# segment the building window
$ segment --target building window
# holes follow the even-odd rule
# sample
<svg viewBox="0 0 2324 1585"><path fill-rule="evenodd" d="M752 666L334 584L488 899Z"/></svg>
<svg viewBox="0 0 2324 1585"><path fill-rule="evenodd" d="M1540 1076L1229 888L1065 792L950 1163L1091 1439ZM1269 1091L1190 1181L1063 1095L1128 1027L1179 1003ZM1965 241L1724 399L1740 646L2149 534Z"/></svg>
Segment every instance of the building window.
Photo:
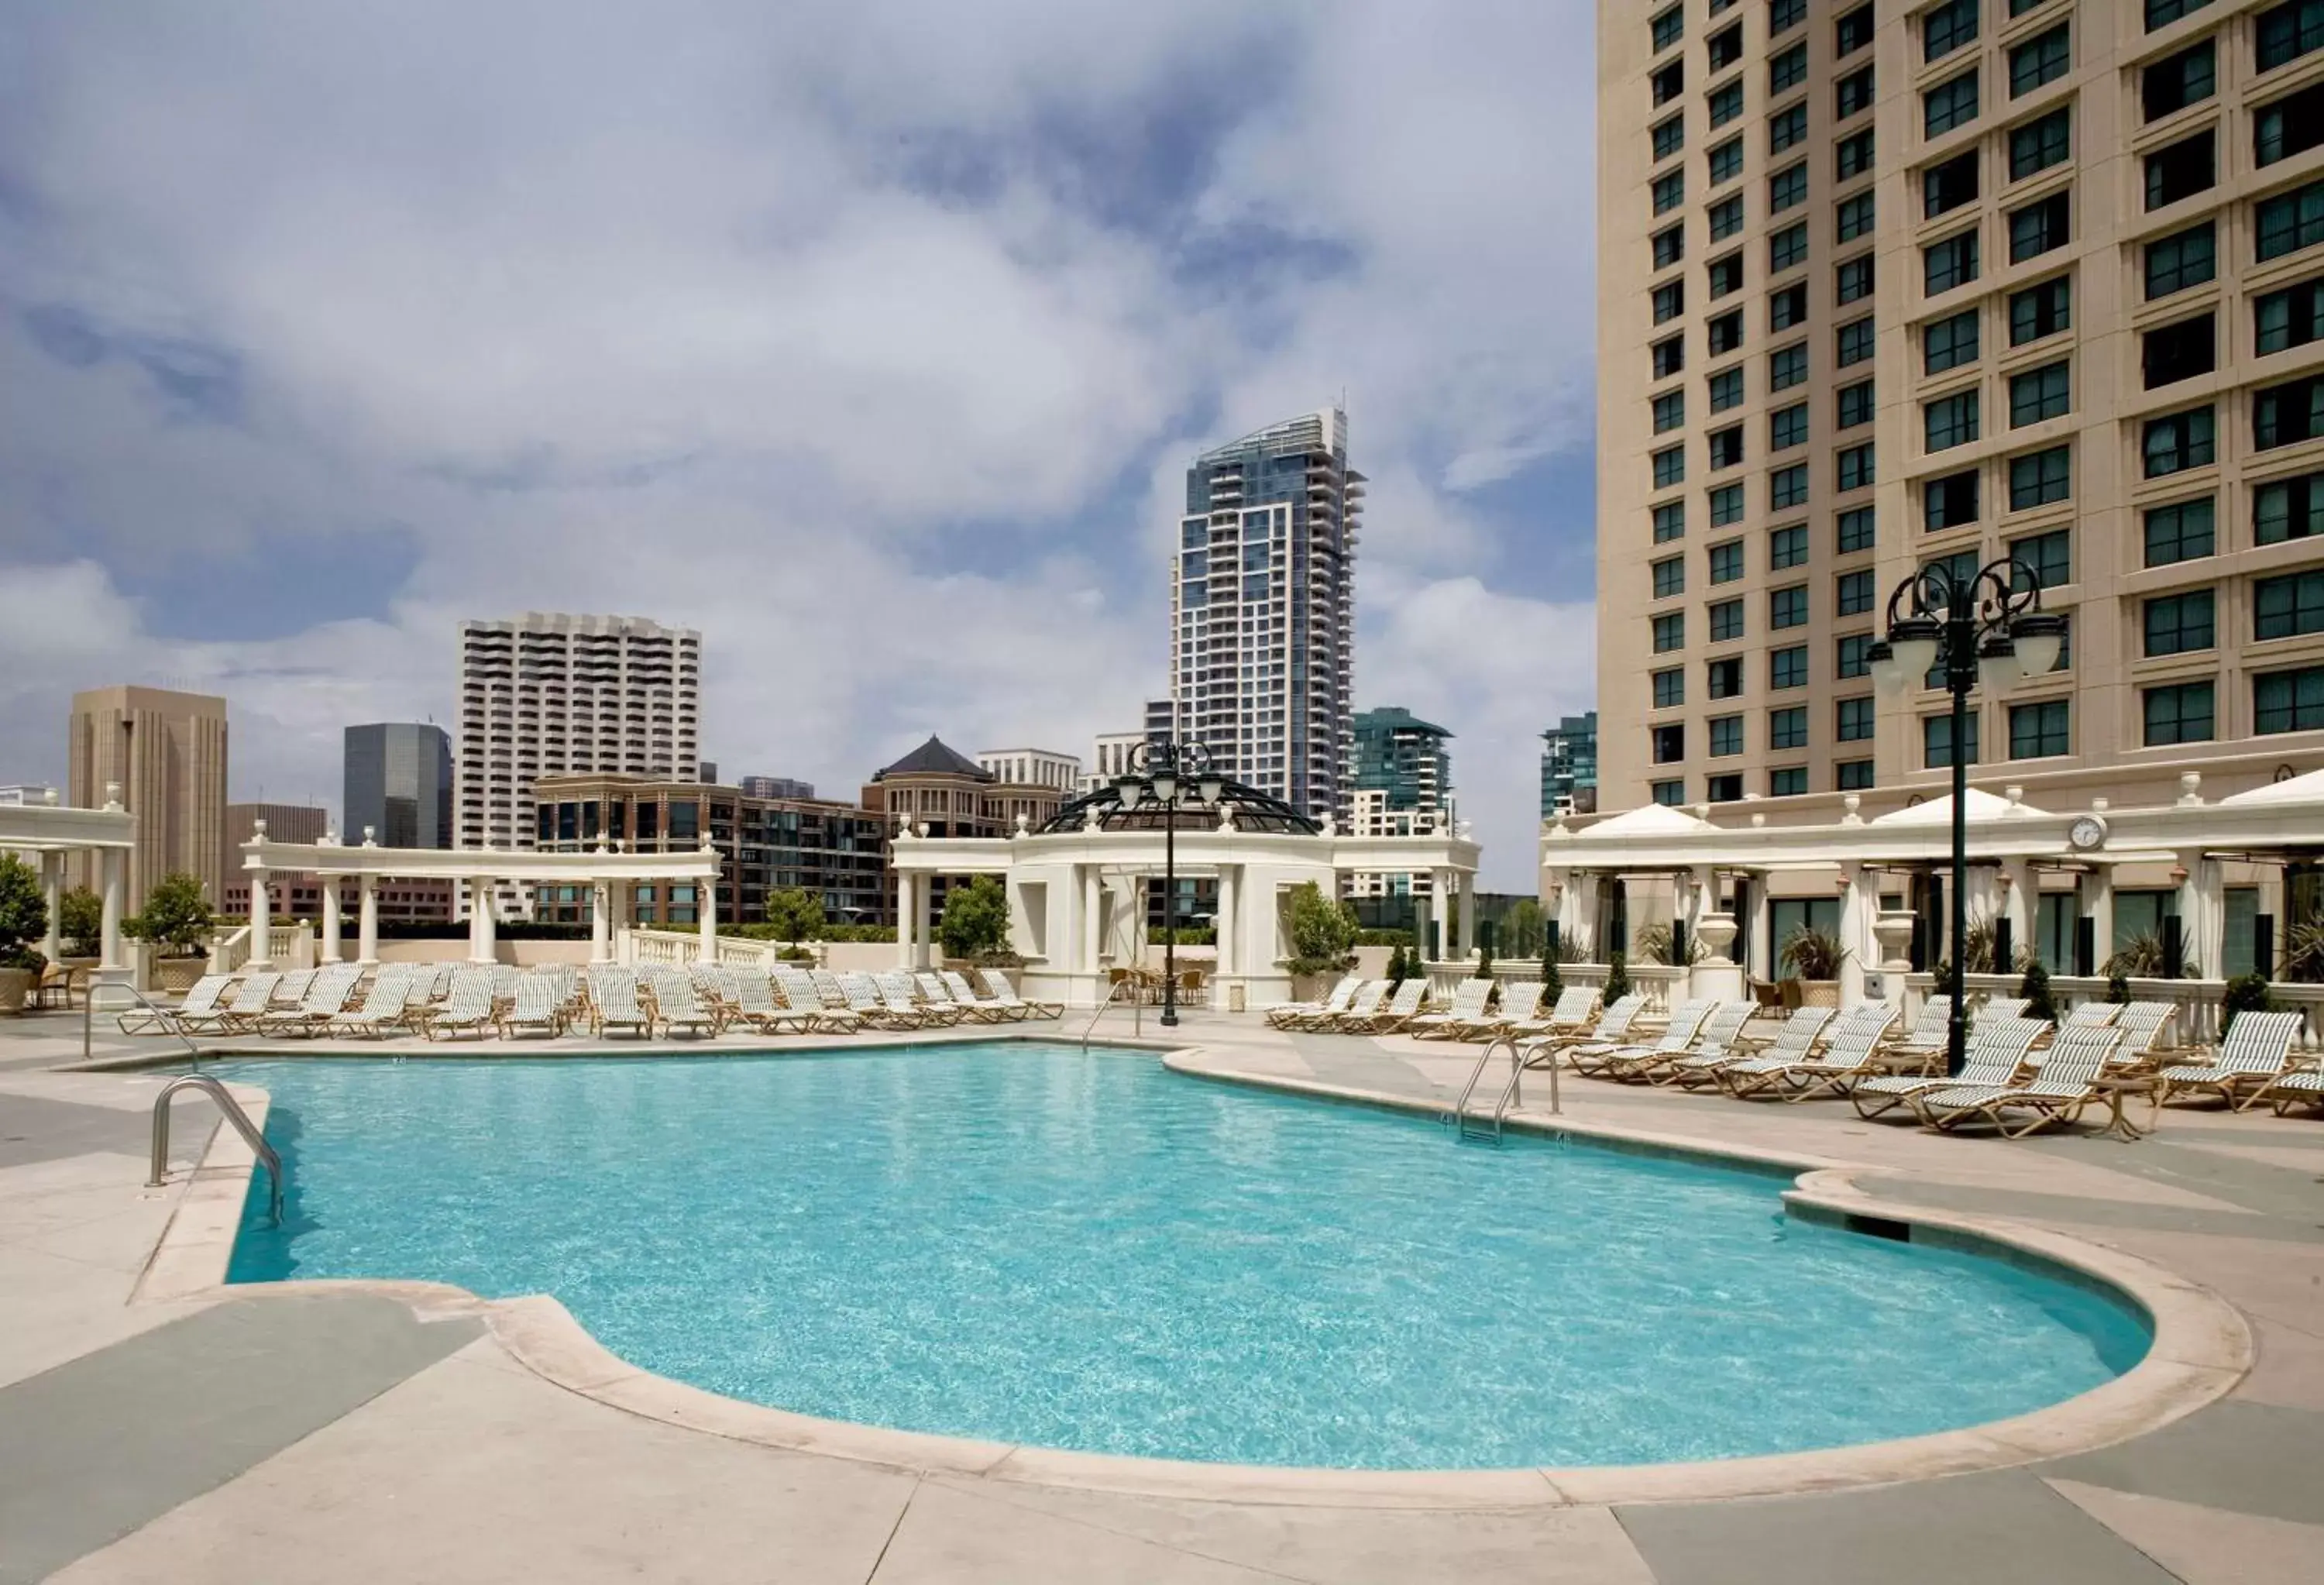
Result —
<svg viewBox="0 0 2324 1585"><path fill-rule="evenodd" d="M1839 202L1835 207L1835 241L1843 244L1870 234L1874 228L1876 217L1875 194L1868 190Z"/></svg>
<svg viewBox="0 0 2324 1585"><path fill-rule="evenodd" d="M1923 327L1924 374L1932 375L1974 361L1979 356L1979 323L1978 310L1973 309L1931 322Z"/></svg>
<svg viewBox="0 0 2324 1585"><path fill-rule="evenodd" d="M2255 392L2253 400L2253 431L2255 449L2264 450L2297 443L2324 434L2324 378L2310 377L2288 382Z"/></svg>
<svg viewBox="0 0 2324 1585"><path fill-rule="evenodd" d="M1714 803L1738 801L1743 797L1743 776L1739 773L1725 773L1708 777L1706 780L1706 800Z"/></svg>
<svg viewBox="0 0 2324 1585"><path fill-rule="evenodd" d="M1674 723L1650 728L1650 738L1654 762L1659 764L1679 762L1684 759L1684 724Z"/></svg>
<svg viewBox="0 0 2324 1585"><path fill-rule="evenodd" d="M2324 47L2324 4L2317 0L2292 0L2260 14L2255 22L2257 69L2265 72Z"/></svg>
<svg viewBox="0 0 2324 1585"><path fill-rule="evenodd" d="M2283 576L2257 579L2254 585L2255 640L2267 640L2324 631L2324 569L2310 569Z"/></svg>
<svg viewBox="0 0 2324 1585"><path fill-rule="evenodd" d="M1663 543L1683 537L1684 533L1684 509L1683 500L1656 504L1652 510L1653 539L1656 543Z"/></svg>
<svg viewBox="0 0 2324 1585"><path fill-rule="evenodd" d="M2016 428L2064 415L2070 410L2070 364L2063 360L2012 376L2009 382L2011 428Z"/></svg>
<svg viewBox="0 0 2324 1585"><path fill-rule="evenodd" d="M2142 428L2142 449L2144 477L2153 478L2215 463L2215 410L2208 406L2148 419Z"/></svg>
<svg viewBox="0 0 2324 1585"><path fill-rule="evenodd" d="M1771 332L1778 333L1805 322L1808 311L1806 286L1801 282L1771 293L1768 299Z"/></svg>
<svg viewBox="0 0 2324 1585"><path fill-rule="evenodd" d="M1836 361L1840 366L1846 367L1870 359L1874 353L1875 324L1872 317L1868 316L1840 327L1836 333Z"/></svg>
<svg viewBox="0 0 2324 1585"><path fill-rule="evenodd" d="M2308 87L2253 111L2255 162L2262 168L2302 152L2324 142L2324 84Z"/></svg>
<svg viewBox="0 0 2324 1585"><path fill-rule="evenodd" d="M1725 85L1707 97L1710 127L1714 131L1740 117L1743 112L1744 101L1742 84L1739 79Z"/></svg>
<svg viewBox="0 0 2324 1585"><path fill-rule="evenodd" d="M2216 182L2216 134L2208 129L2166 146L2145 157L2145 207L2150 210L2168 206L2211 188Z"/></svg>
<svg viewBox="0 0 2324 1585"><path fill-rule="evenodd" d="M1707 556L1710 582L1714 585L1738 580L1746 575L1743 541L1737 539L1709 547Z"/></svg>
<svg viewBox="0 0 2324 1585"><path fill-rule="evenodd" d="M1713 301L1740 290L1744 281L1744 269L1741 253L1738 251L1711 262L1705 270L1709 296Z"/></svg>
<svg viewBox="0 0 2324 1585"><path fill-rule="evenodd" d="M1978 73L1974 68L1925 91L1923 96L1924 117L1924 136L1932 139L1975 120L1978 113Z"/></svg>
<svg viewBox="0 0 2324 1585"><path fill-rule="evenodd" d="M1803 564L1808 558L1808 530L1803 523L1775 529L1770 532L1769 563L1771 569L1781 569Z"/></svg>
<svg viewBox="0 0 2324 1585"><path fill-rule="evenodd" d="M2260 295L2253 299L2256 354L2264 355L2311 343L2324 333L2324 276L2274 291Z"/></svg>
<svg viewBox="0 0 2324 1585"><path fill-rule="evenodd" d="M2013 346L2027 344L2070 328L2070 278L2061 276L2011 294L2009 299L2010 340Z"/></svg>
<svg viewBox="0 0 2324 1585"><path fill-rule="evenodd" d="M1875 69L1868 65L1840 78L1835 87L1835 114L1837 119L1843 122L1870 107L1875 97Z"/></svg>
<svg viewBox="0 0 2324 1585"><path fill-rule="evenodd" d="M1718 487L1709 493L1711 524L1713 528L1723 527L1740 521L1744 514L1744 488L1739 483Z"/></svg>
<svg viewBox="0 0 2324 1585"><path fill-rule="evenodd" d="M1683 32L1683 6L1674 5L1653 18L1651 23L1652 52L1658 54L1678 41Z"/></svg>
<svg viewBox="0 0 2324 1585"><path fill-rule="evenodd" d="M1808 408L1806 403L1799 403L1775 411L1770 415L1770 450L1778 451L1804 444L1808 437Z"/></svg>
<svg viewBox="0 0 2324 1585"><path fill-rule="evenodd" d="M1975 388L1924 403L1925 449L1932 453L1975 441L1979 437L1978 392Z"/></svg>
<svg viewBox="0 0 2324 1585"><path fill-rule="evenodd" d="M2009 757L2013 760L2062 756L2070 752L2069 734L2069 703L2062 698L2013 706L2008 713L2010 737Z"/></svg>
<svg viewBox="0 0 2324 1585"><path fill-rule="evenodd" d="M1924 61L1935 60L1975 41L1978 33L1978 0L1948 0L1922 14L1922 25Z"/></svg>
<svg viewBox="0 0 2324 1585"><path fill-rule="evenodd" d="M1773 769L1769 772L1769 797L1802 796L1808 792L1806 768L1794 766Z"/></svg>
<svg viewBox="0 0 2324 1585"><path fill-rule="evenodd" d="M1713 432L1707 438L1709 465L1714 471L1738 465L1743 461L1744 451L1742 431L1739 425Z"/></svg>
<svg viewBox="0 0 2324 1585"><path fill-rule="evenodd" d="M1653 705L1656 709L1675 707L1684 704L1683 668L1670 668L1652 672Z"/></svg>
<svg viewBox="0 0 2324 1585"><path fill-rule="evenodd" d="M1771 276L1805 263L1808 253L1807 227L1804 222L1794 224L1772 234L1768 240L1768 267Z"/></svg>
<svg viewBox="0 0 2324 1585"><path fill-rule="evenodd" d="M1712 373L1706 382L1711 410L1715 413L1740 405L1745 396L1743 375L1740 366Z"/></svg>
<svg viewBox="0 0 2324 1585"><path fill-rule="evenodd" d="M1954 762L1953 722L1948 714L1923 718L1923 763L1926 769L1950 768ZM1962 757L1964 764L1978 763L1978 714L1972 711L1966 715L1965 745Z"/></svg>
<svg viewBox="0 0 2324 1585"><path fill-rule="evenodd" d="M1836 614L1844 616L1869 612L1875 604L1876 593L1873 573L1868 569L1840 574L1835 582Z"/></svg>
<svg viewBox="0 0 2324 1585"><path fill-rule="evenodd" d="M1836 517L1836 552L1842 555L1871 550L1876 546L1876 514L1874 507L1865 506L1843 511Z"/></svg>
<svg viewBox="0 0 2324 1585"><path fill-rule="evenodd" d="M1780 511L1805 504L1808 493L1808 471L1805 464L1798 464L1773 471L1769 476L1770 511Z"/></svg>
<svg viewBox="0 0 2324 1585"><path fill-rule="evenodd" d="M1868 649L1875 638L1870 633L1840 636L1836 642L1836 676L1843 679L1860 677L1869 675Z"/></svg>
<svg viewBox="0 0 2324 1585"><path fill-rule="evenodd" d="M1843 262L1835 266L1835 300L1842 306L1870 296L1874 288L1873 261L1868 254Z"/></svg>
<svg viewBox="0 0 2324 1585"><path fill-rule="evenodd" d="M1843 183L1872 171L1876 161L1875 129L1868 127L1841 140L1834 145L1835 180Z"/></svg>
<svg viewBox="0 0 2324 1585"><path fill-rule="evenodd" d="M1856 760L1835 764L1836 786L1842 791L1869 789L1875 786L1874 762L1868 760Z"/></svg>
<svg viewBox="0 0 2324 1585"><path fill-rule="evenodd" d="M1921 174L1925 218L1933 218L1977 199L1978 193L1978 153L1974 147L1949 160L1925 169Z"/></svg>
<svg viewBox="0 0 2324 1585"><path fill-rule="evenodd" d="M2324 667L2311 667L2258 675L2254 677L2255 733L2264 735L2324 727Z"/></svg>
<svg viewBox="0 0 2324 1585"><path fill-rule="evenodd" d="M1658 108L1677 97L1684 91L1683 60L1674 61L1653 73L1649 79L1653 106Z"/></svg>
<svg viewBox="0 0 2324 1585"><path fill-rule="evenodd" d="M1715 74L1736 63L1742 56L1742 24L1738 22L1714 35L1707 41L1706 51L1710 71Z"/></svg>
<svg viewBox="0 0 2324 1585"><path fill-rule="evenodd" d="M1870 423L1875 414L1875 389L1873 381L1865 381L1840 388L1836 394L1839 429L1845 430Z"/></svg>
<svg viewBox="0 0 2324 1585"><path fill-rule="evenodd" d="M1675 779L1653 781L1650 788L1652 798L1656 805L1666 806L1676 806L1684 804L1683 781Z"/></svg>
<svg viewBox="0 0 2324 1585"><path fill-rule="evenodd" d="M1684 644L1684 613L1672 613L1654 617L1652 622L1653 649L1657 653L1667 652L1682 649Z"/></svg>
<svg viewBox="0 0 2324 1585"><path fill-rule="evenodd" d="M1769 63L1769 97L1773 98L1806 80L1808 68L1806 46L1803 42L1790 47L1774 57Z"/></svg>
<svg viewBox="0 0 2324 1585"><path fill-rule="evenodd" d="M2142 116L2148 123L2213 97L2217 87L2216 41L2208 37L2200 43L2148 65L2141 74Z"/></svg>
<svg viewBox="0 0 2324 1585"><path fill-rule="evenodd" d="M1772 629L1782 630L1805 625L1809 619L1809 598L1807 585L1800 585L1771 591L1769 594L1770 624Z"/></svg>
<svg viewBox="0 0 2324 1585"><path fill-rule="evenodd" d="M2010 510L2022 511L2068 499L2070 494L2070 447L2061 446L2009 460Z"/></svg>
<svg viewBox="0 0 2324 1585"><path fill-rule="evenodd" d="M2070 25L2061 23L2011 49L2009 55L2010 95L2015 98L2065 76L2070 67Z"/></svg>
<svg viewBox="0 0 2324 1585"><path fill-rule="evenodd" d="M2072 581L2070 530L2059 530L2011 540L2007 548L2011 558L2027 567L2041 588L2047 591L2063 587Z"/></svg>
<svg viewBox="0 0 2324 1585"><path fill-rule="evenodd" d="M1711 718L1708 723L1710 757L1733 757L1744 752L1744 723L1741 715L1727 715Z"/></svg>
<svg viewBox="0 0 2324 1585"><path fill-rule="evenodd" d="M2069 193L2059 192L2008 214L2011 263L2017 263L2065 245L2069 239L2070 219Z"/></svg>
<svg viewBox="0 0 2324 1585"><path fill-rule="evenodd" d="M2143 603L2143 654L2149 659L2213 649L2215 645L2215 604L2212 590L2205 588L2149 598Z"/></svg>
<svg viewBox="0 0 2324 1585"><path fill-rule="evenodd" d="M2142 364L2145 387L2152 389L2209 373L2217 366L2213 314L2208 313L2145 332L2142 338Z"/></svg>
<svg viewBox="0 0 2324 1585"><path fill-rule="evenodd" d="M1658 434L1684 426L1684 398L1683 389L1669 392L1653 398L1651 404L1654 431Z"/></svg>
<svg viewBox="0 0 2324 1585"><path fill-rule="evenodd" d="M2309 247L2324 239L2324 181L2313 183L2260 201L2256 207L2255 224L2257 258L2263 262Z"/></svg>
<svg viewBox="0 0 2324 1585"><path fill-rule="evenodd" d="M1683 240L1683 226L1682 222L1656 233L1651 239L1654 269L1658 271L1679 263L1684 257Z"/></svg>
<svg viewBox="0 0 2324 1585"><path fill-rule="evenodd" d="M1835 23L1835 59L1843 59L1871 43L1873 37L1873 7L1866 4L1838 18Z"/></svg>
<svg viewBox="0 0 2324 1585"><path fill-rule="evenodd" d="M2144 565L2152 567L2214 555L2216 538L2214 502L2209 497L2146 509L2144 515Z"/></svg>
<svg viewBox="0 0 2324 1585"><path fill-rule="evenodd" d="M2145 297L2151 300L2214 280L2216 273L2216 223L2208 219L2196 226L2150 243L2144 248Z"/></svg>
<svg viewBox="0 0 2324 1585"><path fill-rule="evenodd" d="M1743 149L1741 137L1738 136L1727 140L1709 152L1707 164L1710 186L1715 188L1740 175L1743 166Z"/></svg>
<svg viewBox="0 0 2324 1585"><path fill-rule="evenodd" d="M1808 658L1806 646L1802 645L1779 649L1770 652L1770 690L1783 690L1805 687L1808 680Z"/></svg>
<svg viewBox="0 0 2324 1585"><path fill-rule="evenodd" d="M1715 317L1707 325L1707 340L1710 355L1716 357L1735 350L1742 345L1744 334L1743 316L1740 309Z"/></svg>
<svg viewBox="0 0 2324 1585"><path fill-rule="evenodd" d="M1706 663L1707 690L1709 698L1718 700L1738 696L1744 691L1742 660L1737 657L1711 660Z"/></svg>
<svg viewBox="0 0 2324 1585"><path fill-rule="evenodd" d="M1684 185L1683 170L1673 170L1654 180L1650 188L1654 215L1659 216L1681 206L1684 199Z"/></svg>
<svg viewBox="0 0 2324 1585"><path fill-rule="evenodd" d="M1842 742L1871 741L1875 732L1875 699L1869 696L1840 699L1836 705L1836 738Z"/></svg>
<svg viewBox="0 0 2324 1585"><path fill-rule="evenodd" d="M1769 0L1769 37L1775 37L1803 22L1807 12L1806 0Z"/></svg>
<svg viewBox="0 0 2324 1585"><path fill-rule="evenodd" d="M1779 392L1805 382L1808 372L1806 350L1804 345L1796 345L1771 353L1768 361L1770 393Z"/></svg>
<svg viewBox="0 0 2324 1585"><path fill-rule="evenodd" d="M2211 681L2147 687L2143 694L2143 744L2150 747L2212 741L2215 736L2215 687Z"/></svg>
<svg viewBox="0 0 2324 1585"><path fill-rule="evenodd" d="M1654 486L1658 490L1682 483L1685 477L1683 447L1674 447L1655 452L1651 457Z"/></svg>
<svg viewBox="0 0 2324 1585"><path fill-rule="evenodd" d="M1684 147L1684 119L1683 115L1670 116L1652 128L1652 160L1658 162L1679 152Z"/></svg>
<svg viewBox="0 0 2324 1585"><path fill-rule="evenodd" d="M2010 180L2021 181L2041 171L2067 161L2071 152L2071 109L2061 107L2013 128L2008 137Z"/></svg>
<svg viewBox="0 0 2324 1585"><path fill-rule="evenodd" d="M1684 289L1683 281L1674 281L1652 290L1651 298L1654 323L1659 326L1684 313Z"/></svg>
<svg viewBox="0 0 2324 1585"><path fill-rule="evenodd" d="M1671 597L1684 593L1683 558L1673 557L1654 562L1651 568L1654 595L1657 599Z"/></svg>
<svg viewBox="0 0 2324 1585"><path fill-rule="evenodd" d="M2308 538L2324 532L2324 475L2310 474L2255 486L2253 498L2255 542L2262 546Z"/></svg>
<svg viewBox="0 0 2324 1585"><path fill-rule="evenodd" d="M1923 486L1924 531L1934 531L1973 523L1978 519L1978 473L1973 469L1926 481Z"/></svg>
<svg viewBox="0 0 2324 1585"><path fill-rule="evenodd" d="M1923 249L1924 294L1932 297L1978 279L1978 233L1973 229L1950 236Z"/></svg>
<svg viewBox="0 0 2324 1585"><path fill-rule="evenodd" d="M2145 0L2145 29L2152 32L2200 10L2211 4L2213 0Z"/></svg>
<svg viewBox="0 0 2324 1585"><path fill-rule="evenodd" d="M1711 642L1722 642L1742 638L1745 634L1743 603L1738 599L1715 603L1709 607L1710 638Z"/></svg>
<svg viewBox="0 0 2324 1585"><path fill-rule="evenodd" d="M1843 448L1835 453L1836 489L1842 493L1869 487L1876 482L1875 448L1871 442Z"/></svg>
<svg viewBox="0 0 2324 1585"><path fill-rule="evenodd" d="M1807 110L1803 102L1768 118L1769 155L1777 154L1805 140L1808 129Z"/></svg>
<svg viewBox="0 0 2324 1585"><path fill-rule="evenodd" d="M1682 373L1684 365L1683 336L1674 336L1652 345L1653 378L1658 380Z"/></svg>
<svg viewBox="0 0 2324 1585"><path fill-rule="evenodd" d="M1808 196L1809 179L1805 161L1801 161L1772 175L1768 183L1770 214L1779 213L1805 202Z"/></svg>

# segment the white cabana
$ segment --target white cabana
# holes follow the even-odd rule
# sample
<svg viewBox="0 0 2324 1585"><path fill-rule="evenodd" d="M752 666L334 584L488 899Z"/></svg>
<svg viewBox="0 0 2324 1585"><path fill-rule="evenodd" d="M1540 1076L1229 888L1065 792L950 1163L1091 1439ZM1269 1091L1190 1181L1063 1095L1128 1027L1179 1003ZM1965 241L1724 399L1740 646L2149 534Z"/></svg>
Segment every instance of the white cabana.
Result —
<svg viewBox="0 0 2324 1585"><path fill-rule="evenodd" d="M68 856L78 852L96 855L102 905L99 974L117 978L126 970L121 937L127 860L135 842L135 816L121 806L119 783L106 784L106 806L94 810L62 806L51 788L42 803L0 806L0 851L13 851L38 868L48 915L42 954L52 963L61 955L60 905Z"/></svg>

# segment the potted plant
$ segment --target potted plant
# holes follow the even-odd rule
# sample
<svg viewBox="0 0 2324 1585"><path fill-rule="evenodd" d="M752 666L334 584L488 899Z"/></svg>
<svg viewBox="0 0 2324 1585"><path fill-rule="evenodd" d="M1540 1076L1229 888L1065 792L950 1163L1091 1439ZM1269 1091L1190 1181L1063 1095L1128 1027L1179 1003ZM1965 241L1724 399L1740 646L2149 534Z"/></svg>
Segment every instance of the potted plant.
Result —
<svg viewBox="0 0 2324 1585"><path fill-rule="evenodd" d="M2060 1016L2052 993L2049 971L2038 957L2028 957L2017 993L2026 1003L2024 1016L2054 1023Z"/></svg>
<svg viewBox="0 0 2324 1585"><path fill-rule="evenodd" d="M156 972L165 989L175 980L183 981L179 989L189 986L208 952L214 927L211 912L198 878L179 871L164 875L148 893L144 909L124 923L124 933L158 948Z"/></svg>
<svg viewBox="0 0 2324 1585"><path fill-rule="evenodd" d="M1325 897L1312 880L1291 888L1285 897L1285 922L1293 954L1285 962L1293 981L1291 1000L1321 1000L1324 977L1340 973L1352 966L1359 926L1352 911L1338 900Z"/></svg>
<svg viewBox="0 0 2324 1585"><path fill-rule="evenodd" d="M45 956L28 944L45 936L48 914L38 873L12 853L0 853L0 1013L21 1012L47 963Z"/></svg>
<svg viewBox="0 0 2324 1585"><path fill-rule="evenodd" d="M1618 951L1609 954L1607 975L1601 994L1603 1002L1609 1006L1630 993L1631 986L1627 969L1625 954Z"/></svg>
<svg viewBox="0 0 2324 1585"><path fill-rule="evenodd" d="M1804 925L1795 927L1783 943L1780 957L1783 967L1800 982L1803 1006L1835 1008L1840 1004L1838 979L1840 967L1850 954L1835 935Z"/></svg>

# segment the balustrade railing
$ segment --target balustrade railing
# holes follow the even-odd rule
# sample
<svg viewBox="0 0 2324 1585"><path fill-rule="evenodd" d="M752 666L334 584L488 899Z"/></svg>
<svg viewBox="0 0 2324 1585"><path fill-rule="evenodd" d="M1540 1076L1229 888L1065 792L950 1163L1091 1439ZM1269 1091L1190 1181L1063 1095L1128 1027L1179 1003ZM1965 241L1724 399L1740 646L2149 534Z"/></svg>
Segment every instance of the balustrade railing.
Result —
<svg viewBox="0 0 2324 1585"><path fill-rule="evenodd" d="M2181 1008L2171 1034L2174 1045L2209 1046L2218 1039L2225 981L2211 979L2169 979L2137 977L2126 980L2129 996L2135 1000L2170 1000ZM2270 985L2269 995L2284 1010L2302 1013L2301 1050L2324 1051L2324 985L2276 983ZM2105 977L2052 975L2049 981L2050 993L2062 1014L2082 1002L2107 1000L2109 981ZM1964 976L1969 997L2017 995L2022 978L2019 974L1971 974ZM1911 1013L1936 989L1932 974L1916 973L1905 977Z"/></svg>
<svg viewBox="0 0 2324 1585"><path fill-rule="evenodd" d="M213 973L233 973L242 969L250 959L251 928L246 923L230 931L217 933L213 937L209 952L208 971Z"/></svg>
<svg viewBox="0 0 2324 1585"><path fill-rule="evenodd" d="M1646 999L1645 1012L1657 1016L1666 1013L1674 1000L1684 1000L1692 971L1656 964L1630 965L1628 970L1633 991ZM1449 1000L1460 981L1474 975L1476 963L1470 961L1434 963L1424 965L1430 980L1432 999ZM1603 987L1609 970L1603 964L1576 963L1560 965L1560 982L1569 986ZM1541 979L1539 962L1513 961L1506 973L1498 960L1492 968L1494 978L1536 982Z"/></svg>

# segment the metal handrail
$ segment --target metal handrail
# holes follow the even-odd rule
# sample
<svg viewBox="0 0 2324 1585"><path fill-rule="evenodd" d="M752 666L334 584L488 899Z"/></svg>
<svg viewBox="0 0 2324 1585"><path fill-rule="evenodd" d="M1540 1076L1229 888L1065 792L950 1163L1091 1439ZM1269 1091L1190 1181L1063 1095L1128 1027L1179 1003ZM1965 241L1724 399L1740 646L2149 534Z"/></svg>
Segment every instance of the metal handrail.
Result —
<svg viewBox="0 0 2324 1585"><path fill-rule="evenodd" d="M270 1212L272 1220L279 1228L282 1217L284 1189L281 1157L220 1082L209 1074L191 1074L179 1076L167 1083L156 1097L152 1118L149 1189L165 1186L170 1130L171 1101L179 1090L193 1087L208 1093L268 1170L271 1188Z"/></svg>
<svg viewBox="0 0 2324 1585"><path fill-rule="evenodd" d="M1112 983L1105 999L1101 1002L1081 1037L1081 1051L1086 1055L1093 1032L1100 1020L1120 998L1125 989L1136 990L1135 981L1125 979ZM1142 1005L1133 994L1131 1000L1134 1013L1133 1037L1142 1037Z"/></svg>
<svg viewBox="0 0 2324 1585"><path fill-rule="evenodd" d="M93 977L84 991L84 1020L81 1061L86 1062L92 1059L92 1027L94 1004L98 989L124 991L154 1015L156 1021L185 1045L192 1059L198 1064L203 1053L180 1027L171 1022L169 1012L128 981L100 981Z"/></svg>
<svg viewBox="0 0 2324 1585"><path fill-rule="evenodd" d="M1503 1135L1506 1116L1514 1106L1522 1104L1522 1074L1527 1065L1523 1056L1520 1037L1514 1034L1500 1034L1485 1046L1453 1108L1441 1120L1454 1124L1464 1138L1471 1133L1469 1102L1495 1052L1506 1044L1510 1051L1510 1075L1490 1114L1492 1137L1497 1143ZM1551 1115L1563 1115L1556 1062L1554 1057L1549 1064ZM1483 1129L1480 1124L1472 1131L1481 1138Z"/></svg>

